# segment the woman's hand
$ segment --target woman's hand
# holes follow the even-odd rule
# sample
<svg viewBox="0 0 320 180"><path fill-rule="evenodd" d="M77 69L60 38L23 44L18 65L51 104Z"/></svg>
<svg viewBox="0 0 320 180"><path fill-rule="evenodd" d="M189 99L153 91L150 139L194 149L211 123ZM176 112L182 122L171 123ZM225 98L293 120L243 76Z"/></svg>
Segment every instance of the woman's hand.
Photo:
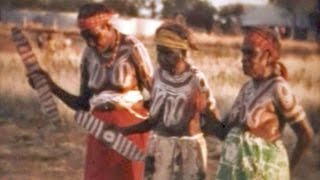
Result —
<svg viewBox="0 0 320 180"><path fill-rule="evenodd" d="M141 122L130 126L124 127L118 127L117 130L124 135L128 135L138 133L143 133L151 130L152 128L156 123L155 122L151 122L148 118L147 120L145 120Z"/></svg>
<svg viewBox="0 0 320 180"><path fill-rule="evenodd" d="M115 124L111 123L107 123L106 125L105 123L103 129L105 130L109 130L107 129L112 130L118 132L120 132L122 134L127 135L123 133L126 131L126 127L121 127Z"/></svg>
<svg viewBox="0 0 320 180"><path fill-rule="evenodd" d="M122 134L125 135L129 135L128 128L129 127L118 127L117 130L118 131Z"/></svg>

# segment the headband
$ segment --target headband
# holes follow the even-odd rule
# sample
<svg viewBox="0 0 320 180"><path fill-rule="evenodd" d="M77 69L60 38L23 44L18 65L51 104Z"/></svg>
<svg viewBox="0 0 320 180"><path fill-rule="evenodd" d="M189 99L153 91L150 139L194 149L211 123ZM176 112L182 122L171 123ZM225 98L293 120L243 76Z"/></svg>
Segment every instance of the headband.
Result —
<svg viewBox="0 0 320 180"><path fill-rule="evenodd" d="M156 34L155 38L155 42L158 46L159 45L165 46L171 48L183 49L187 50L189 48L189 44L187 39L185 39L181 38L178 34L172 31L164 29L160 29Z"/></svg>
<svg viewBox="0 0 320 180"><path fill-rule="evenodd" d="M249 32L246 36L246 37L245 41L248 42L254 46L261 48L263 50L269 51L271 56L273 59L274 60L278 60L280 55L279 54L279 49L276 49L278 48L274 46L274 44L271 39L270 36L266 35L263 30L256 29Z"/></svg>
<svg viewBox="0 0 320 180"><path fill-rule="evenodd" d="M109 13L101 13L85 18L79 18L78 21L78 26L82 29L88 29L104 23L109 21L109 20L113 15L113 13L111 12Z"/></svg>

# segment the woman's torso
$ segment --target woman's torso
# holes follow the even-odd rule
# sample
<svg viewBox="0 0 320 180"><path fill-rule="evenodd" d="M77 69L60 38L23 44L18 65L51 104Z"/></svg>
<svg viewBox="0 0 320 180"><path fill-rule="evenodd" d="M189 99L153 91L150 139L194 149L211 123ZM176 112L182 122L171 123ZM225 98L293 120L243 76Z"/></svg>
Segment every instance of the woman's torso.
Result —
<svg viewBox="0 0 320 180"><path fill-rule="evenodd" d="M142 43L132 36L121 35L122 36L114 61L108 66L103 66L105 59L92 49L88 48L85 52L82 64L82 86L84 86L91 91L93 95L90 99L90 103L91 109L97 109L101 109L125 108L136 115L134 108L136 108L138 103L138 108L141 109L143 98L140 88L148 88L144 86L149 86L147 82L151 77L153 72L149 56ZM138 117L142 117L139 114Z"/></svg>
<svg viewBox="0 0 320 180"><path fill-rule="evenodd" d="M131 59L132 49L131 45L129 44L128 40L124 39L120 43L116 57L114 61L110 67L106 67L102 65L103 58L97 54L94 50L88 50L86 56L87 60L85 69L88 73L88 87L96 94L102 91L107 90L120 91L125 91L139 88L136 75L136 71L133 63Z"/></svg>
<svg viewBox="0 0 320 180"><path fill-rule="evenodd" d="M274 141L280 138L282 130L285 124L281 117L279 112L280 110L277 106L276 97L275 92L278 85L287 83L280 77L276 77L263 81L256 85L254 81L250 81L245 84L241 92L228 117L228 122L233 122L244 128L249 131L255 135L263 138L269 141Z"/></svg>
<svg viewBox="0 0 320 180"><path fill-rule="evenodd" d="M189 70L179 75L171 75L167 72L163 70L158 70L154 77L154 81L152 91L152 99L150 111L150 118L154 118L154 120L158 122L154 130L155 132L161 135L168 136L190 136L190 124L193 122L199 122L196 115L198 110L196 102L198 95L199 91L199 87L197 85L197 75L198 71L194 68L190 68Z"/></svg>

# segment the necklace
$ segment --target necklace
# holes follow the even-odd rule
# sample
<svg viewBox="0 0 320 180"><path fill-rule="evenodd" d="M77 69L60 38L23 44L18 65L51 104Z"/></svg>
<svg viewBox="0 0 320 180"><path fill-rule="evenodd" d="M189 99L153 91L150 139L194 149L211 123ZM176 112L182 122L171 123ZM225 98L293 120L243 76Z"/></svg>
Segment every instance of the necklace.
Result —
<svg viewBox="0 0 320 180"><path fill-rule="evenodd" d="M103 65L104 67L109 68L112 66L116 58L118 51L120 43L120 34L116 29L116 38L115 47L113 48L111 57L107 59ZM102 57L104 57L103 54Z"/></svg>

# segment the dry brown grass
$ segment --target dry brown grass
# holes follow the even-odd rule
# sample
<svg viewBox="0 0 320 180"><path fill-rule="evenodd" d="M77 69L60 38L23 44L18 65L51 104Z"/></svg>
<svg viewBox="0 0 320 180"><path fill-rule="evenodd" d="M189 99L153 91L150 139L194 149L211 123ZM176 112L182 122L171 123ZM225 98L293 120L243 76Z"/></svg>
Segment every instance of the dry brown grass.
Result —
<svg viewBox="0 0 320 180"><path fill-rule="evenodd" d="M85 133L74 124L72 120L73 112L57 100L65 125L65 131L60 132L49 131L39 109L39 105L34 92L29 86L26 80L25 71L8 37L8 32L2 29L0 33L1 42L5 41L0 48L0 132L4 135L0 136L0 179L81 179L84 161ZM291 86L305 108L317 134L310 150L298 168L294 178L307 180L319 179L320 161L319 162L320 141L318 116L320 118L320 56L318 46L314 43L305 43L286 40L283 44L283 52L282 60L288 68ZM196 34L200 50L192 53L193 63L206 74L213 92L218 101L218 105L223 114L227 112L231 105L241 86L248 78L244 76L241 70L239 46L243 37L229 37L209 36L205 34ZM41 66L46 69L56 82L70 92L78 94L79 76L79 64L65 60L63 56L47 56L35 49L40 60ZM212 177L214 176L220 150L221 143L213 138L208 138L209 144L214 144L209 146L209 169L208 174ZM289 128L283 138L290 152L295 139ZM142 38L148 49L153 60L155 59L155 50L150 39ZM29 34L32 39L35 35ZM80 53L75 54L80 58Z"/></svg>

